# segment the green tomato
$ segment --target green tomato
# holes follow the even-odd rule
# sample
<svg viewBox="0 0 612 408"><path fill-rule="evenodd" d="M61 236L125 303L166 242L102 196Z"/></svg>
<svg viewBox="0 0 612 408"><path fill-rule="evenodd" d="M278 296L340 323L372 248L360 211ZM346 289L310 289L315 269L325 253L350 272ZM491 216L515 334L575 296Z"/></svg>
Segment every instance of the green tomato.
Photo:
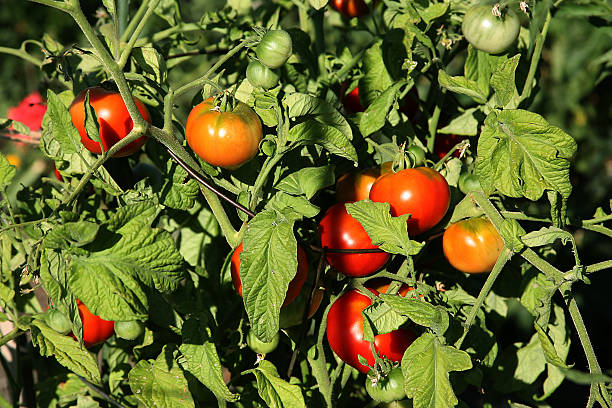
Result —
<svg viewBox="0 0 612 408"><path fill-rule="evenodd" d="M265 89L269 89L277 85L279 81L279 75L271 69L266 66L258 61L253 61L248 64L246 71L246 76L248 80L252 85L256 87L260 87Z"/></svg>
<svg viewBox="0 0 612 408"><path fill-rule="evenodd" d="M284 64L292 53L292 41L290 36L285 30L271 30L265 34L258 45L255 50L257 56L261 62L263 64L270 68L278 68Z"/></svg>
<svg viewBox="0 0 612 408"><path fill-rule="evenodd" d="M365 388L367 392L373 400L380 402L388 403L394 401L404 400L406 396L404 389L404 381L403 374L400 367L396 367L390 371L387 377L381 378L374 386L370 378L366 378Z"/></svg>
<svg viewBox="0 0 612 408"><path fill-rule="evenodd" d="M144 331L144 324L140 321L134 320L136 321L119 321L115 322L114 329L115 332L118 337L128 340L134 340L138 338Z"/></svg>
<svg viewBox="0 0 612 408"><path fill-rule="evenodd" d="M45 320L49 327L58 332L62 334L68 334L72 329L72 325L69 319L61 312L57 309L54 308L47 311L45 315Z"/></svg>
<svg viewBox="0 0 612 408"><path fill-rule="evenodd" d="M412 164L412 167L417 167L422 165L425 161L425 151L417 145L413 144L406 149L406 152L410 159Z"/></svg>
<svg viewBox="0 0 612 408"><path fill-rule="evenodd" d="M478 178L475 174L464 173L460 175L458 182L458 187L460 191L466 195L471 192L482 191L482 186L481 188L480 182Z"/></svg>
<svg viewBox="0 0 612 408"><path fill-rule="evenodd" d="M278 331L273 338L271 342L264 342L257 338L253 331L251 329L247 336L247 344L250 349L258 354L267 354L275 350L278 345L280 337Z"/></svg>
<svg viewBox="0 0 612 408"><path fill-rule="evenodd" d="M469 43L476 48L487 53L496 54L503 52L509 48L516 40L519 34L520 26L519 18L514 11L508 8L503 12L501 18L492 14L492 6L488 5L478 5L469 9L465 14L462 25L462 31Z"/></svg>

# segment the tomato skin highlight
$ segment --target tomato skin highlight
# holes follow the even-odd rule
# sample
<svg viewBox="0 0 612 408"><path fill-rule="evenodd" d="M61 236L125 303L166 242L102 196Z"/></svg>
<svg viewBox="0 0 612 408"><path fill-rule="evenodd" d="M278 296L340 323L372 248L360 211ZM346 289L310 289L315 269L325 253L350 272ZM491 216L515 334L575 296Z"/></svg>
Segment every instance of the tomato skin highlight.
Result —
<svg viewBox="0 0 612 408"><path fill-rule="evenodd" d="M83 338L85 347L88 348L98 344L102 343L112 336L114 332L114 322L105 320L96 315L92 314L88 309L81 301L77 299L77 304L83 328Z"/></svg>
<svg viewBox="0 0 612 408"><path fill-rule="evenodd" d="M491 222L486 218L471 218L473 219L462 220L453 224L447 228L443 236L443 251L445 256L451 265L458 270L466 273L475 274L490 272L498 258L504 246L503 240Z"/></svg>
<svg viewBox="0 0 612 408"><path fill-rule="evenodd" d="M326 247L330 249L373 249L377 248L359 222L346 211L345 202L339 202L329 208L319 223L318 232L322 247ZM327 262L338 271L348 276L358 277L369 275L384 266L390 257L387 252L364 253L337 253L327 252L326 256Z"/></svg>
<svg viewBox="0 0 612 408"><path fill-rule="evenodd" d="M215 109L213 98L209 98L193 108L188 116L186 124L186 136L188 145L201 159L210 164L232 170L237 168L251 159L257 154L262 137L262 127L260 119L254 111L244 103L237 101L234 111L221 112Z"/></svg>
<svg viewBox="0 0 612 408"><path fill-rule="evenodd" d="M433 169L425 167L419 167L401 170L395 173L390 173L382 176L375 182L370 191L370 199L375 202L389 202L392 216L397 216L405 214L412 214L408 222L408 231L411 236L418 235L430 229L442 220L450 205L450 188L444 177L440 173Z"/></svg>
<svg viewBox="0 0 612 408"><path fill-rule="evenodd" d="M401 367L396 367L391 370L387 376L382 378L373 386L371 379L367 378L365 383L365 387L368 394L373 400L384 403L388 403L401 400L407 398L404 389L404 379Z"/></svg>
<svg viewBox="0 0 612 408"><path fill-rule="evenodd" d="M328 342L333 351L347 364L364 373L368 372L370 368L359 363L358 354L367 360L368 365L373 366L375 360L368 341L363 340L363 330L362 311L372 303L369 297L360 293L356 290L351 290L338 298L331 307L328 314L326 331ZM406 348L416 339L416 335L410 330L401 328L388 333L375 336L374 347L375 351L391 360L396 362L400 361ZM375 290L370 289L375 295L379 295Z"/></svg>
<svg viewBox="0 0 612 408"><path fill-rule="evenodd" d="M69 110L73 124L79 132L82 142L86 149L95 154L101 154L102 150L98 142L88 137L85 128L85 111L84 102L88 90L89 92L89 102L96 114L99 127L99 136L105 151L107 151L115 144L125 137L133 129L133 122L120 94L114 91L110 91L100 87L93 87L81 91L75 98L71 104ZM115 153L113 157L124 157L132 154L139 150L146 141L146 137L142 136ZM134 101L140 113L147 122L151 122L150 115L146 107L138 98L134 97Z"/></svg>
<svg viewBox="0 0 612 408"><path fill-rule="evenodd" d="M263 37L255 50L257 56L261 63L269 68L278 68L283 65L292 54L292 40L289 34L283 30L269 30Z"/></svg>
<svg viewBox="0 0 612 408"><path fill-rule="evenodd" d="M296 274L292 281L289 284L288 290L284 301L282 307L284 307L292 303L296 298L304 285L308 276L308 261L304 251L299 245L297 251L298 266ZM241 242L232 255L230 265L232 280L235 289L241 297L243 295L242 290L242 286L240 278L240 255L243 250L243 243Z"/></svg>
<svg viewBox="0 0 612 408"><path fill-rule="evenodd" d="M462 24L462 32L470 44L474 47L482 51L493 54L501 53L505 51L515 42L518 37L520 29L520 24L519 19L515 12L510 8L506 8L502 17L497 17L492 14L492 6L484 4L475 6L469 9L464 16Z"/></svg>
<svg viewBox="0 0 612 408"><path fill-rule="evenodd" d="M331 7L346 17L350 18L359 17L369 14L370 10L364 0L331 0L329 3Z"/></svg>

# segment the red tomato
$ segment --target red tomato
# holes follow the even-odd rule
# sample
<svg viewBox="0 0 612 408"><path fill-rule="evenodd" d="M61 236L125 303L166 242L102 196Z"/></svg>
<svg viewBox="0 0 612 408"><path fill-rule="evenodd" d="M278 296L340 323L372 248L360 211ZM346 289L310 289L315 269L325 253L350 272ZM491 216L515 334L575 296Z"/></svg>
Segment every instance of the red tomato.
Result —
<svg viewBox="0 0 612 408"><path fill-rule="evenodd" d="M201 158L209 164L229 169L235 169L253 158L257 153L262 137L262 127L260 119L250 107L238 100L233 111L222 112L215 108L212 97L192 108L186 123L186 134L187 142L193 151Z"/></svg>
<svg viewBox="0 0 612 408"><path fill-rule="evenodd" d="M437 134L436 137L434 147L434 152L440 159L444 157L455 145L462 141L466 139L466 137L453 134ZM457 157L461 156L460 155L460 151L456 149L452 156Z"/></svg>
<svg viewBox="0 0 612 408"><path fill-rule="evenodd" d="M408 222L408 230L410 235L415 236L427 231L441 221L450 206L450 188L444 177L440 173L433 169L425 167L418 167L402 170L395 173L389 173L379 178L374 184L370 192L370 200L377 202L389 202L392 216L397 216L405 214L412 214Z"/></svg>
<svg viewBox="0 0 612 408"><path fill-rule="evenodd" d="M367 5L364 0L331 0L329 3L331 7L339 12L346 17L350 18L363 16L369 14L369 9Z"/></svg>
<svg viewBox="0 0 612 408"><path fill-rule="evenodd" d="M54 163L54 173L57 179L61 182L63 182L64 181L62 176L56 167Z"/></svg>
<svg viewBox="0 0 612 408"><path fill-rule="evenodd" d="M358 221L348 214L344 203L337 203L328 209L319 224L318 232L322 247L333 249L373 249L378 247L374 245L364 229ZM345 275L357 277L371 274L385 265L390 255L384 252L366 253L338 253L328 252L326 256L327 262L334 268Z"/></svg>
<svg viewBox="0 0 612 408"><path fill-rule="evenodd" d="M20 122L29 127L31 131L41 130L43 118L46 112L47 107L42 98L39 92L35 91L26 96L16 107L9 108L7 114L7 118Z"/></svg>
<svg viewBox="0 0 612 408"><path fill-rule="evenodd" d="M346 81L342 86L340 91L342 103L347 113L352 114L359 112L363 112L366 110L361 103L359 97L359 90L356 86L352 91L347 94L345 94L348 84Z"/></svg>
<svg viewBox="0 0 612 408"><path fill-rule="evenodd" d="M373 167L350 172L343 175L336 181L336 198L338 202L347 202L360 201L369 198L369 192L374 182L382 175L391 172L392 162L385 162L379 167Z"/></svg>
<svg viewBox="0 0 612 408"><path fill-rule="evenodd" d="M282 307L286 306L293 302L298 295L308 276L308 261L304 250L298 246L297 254L298 260L298 266L296 274L292 281L289 284L288 290L284 301ZM243 244L241 243L236 249L232 255L231 260L231 274L234 287L238 293L242 296L242 286L240 278L240 255L243 250Z"/></svg>
<svg viewBox="0 0 612 408"><path fill-rule="evenodd" d="M490 272L498 258L504 246L503 240L491 222L486 218L471 218L473 219L462 220L453 224L447 228L443 236L443 251L450 264L455 268L463 272L472 274Z"/></svg>
<svg viewBox="0 0 612 408"><path fill-rule="evenodd" d="M382 278L377 278L370 280L366 283L366 287L374 290L379 293L386 293L391 283L390 279ZM405 297L410 291L414 290L414 288L403 283L398 292L399 296ZM419 296L422 297L422 295ZM413 297L416 298L416 296Z"/></svg>
<svg viewBox="0 0 612 408"><path fill-rule="evenodd" d="M77 303L80 317L82 322L83 330L84 345L88 348L103 342L113 335L114 331L114 321L107 321L91 313L85 305L81 301L77 299Z"/></svg>
<svg viewBox="0 0 612 408"><path fill-rule="evenodd" d="M100 87L92 87L80 92L73 101L70 107L72 122L79 132L83 145L91 152L99 155L102 151L98 142L88 137L85 128L85 111L84 102L87 91L89 91L89 102L96 114L99 127L99 133L105 152L125 137L133 129L133 122L120 94L114 91L107 90ZM131 155L141 148L146 141L146 137L142 136L115 153L114 157L123 157ZM149 112L143 103L139 99L133 98L140 113L147 122L151 122Z"/></svg>
<svg viewBox="0 0 612 408"><path fill-rule="evenodd" d="M374 363L374 358L368 341L363 340L363 328L362 311L371 304L371 299L355 290L350 290L337 299L328 312L326 333L329 344L333 351L346 363L364 373L368 372L369 368L359 362L358 355L363 356L371 367ZM374 347L375 351L393 361L399 362L408 346L416 339L416 335L409 329L399 329L388 333L375 336ZM375 290L370 289L375 295L379 295Z"/></svg>

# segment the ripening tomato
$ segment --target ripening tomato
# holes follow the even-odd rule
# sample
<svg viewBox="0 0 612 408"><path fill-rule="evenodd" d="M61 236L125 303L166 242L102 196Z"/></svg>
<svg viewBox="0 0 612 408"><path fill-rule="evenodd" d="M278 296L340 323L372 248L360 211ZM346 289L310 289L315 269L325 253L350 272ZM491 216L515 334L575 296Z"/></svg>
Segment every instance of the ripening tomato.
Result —
<svg viewBox="0 0 612 408"><path fill-rule="evenodd" d="M55 308L46 311L45 316L45 320L50 328L62 334L69 334L72 328L72 324L68 318L61 312Z"/></svg>
<svg viewBox="0 0 612 408"><path fill-rule="evenodd" d="M472 274L490 272L498 258L504 246L503 240L489 219L485 218L473 218L460 221L453 224L447 228L443 236L443 251L450 264L455 268L463 272Z"/></svg>
<svg viewBox="0 0 612 408"><path fill-rule="evenodd" d="M308 261L304 250L298 245L297 253L298 265L296 274L292 281L289 284L288 290L284 301L282 307L285 307L294 301L300 292L308 276ZM243 244L241 243L235 250L231 258L231 272L233 284L236 291L242 296L242 284L240 278L240 255L243 251Z"/></svg>
<svg viewBox="0 0 612 408"><path fill-rule="evenodd" d="M278 331L270 342L264 342L257 338L253 330L249 330L246 341L249 348L253 351L258 354L264 355L270 353L276 349L279 343L280 337Z"/></svg>
<svg viewBox="0 0 612 408"><path fill-rule="evenodd" d="M461 136L454 134L437 134L436 137L434 147L434 154L438 156L441 160L456 144L466 139L466 137ZM452 156L456 157L460 157L460 150L455 150Z"/></svg>
<svg viewBox="0 0 612 408"><path fill-rule="evenodd" d="M318 232L322 247L326 247L330 249L374 249L379 247L372 245L372 241L360 223L347 212L344 202L334 204L329 208L319 223ZM383 252L361 253L348 253L326 252L326 260L336 270L348 276L358 277L368 275L383 267L390 257L389 253Z"/></svg>
<svg viewBox="0 0 612 408"><path fill-rule="evenodd" d="M257 153L262 136L262 126L259 117L248 105L238 101L232 111L222 112L214 106L214 98L209 98L193 108L188 116L186 124L186 134L187 142L191 148L198 156L211 165L218 166L228 169L235 169L253 158Z"/></svg>
<svg viewBox="0 0 612 408"><path fill-rule="evenodd" d="M365 387L368 394L373 400L384 403L388 403L405 399L406 398L406 394L404 390L404 379L401 367L395 367L390 371L388 375L380 379L374 385L370 378L366 378Z"/></svg>
<svg viewBox="0 0 612 408"><path fill-rule="evenodd" d="M382 175L391 172L392 162L385 162L379 167L372 167L361 170L349 172L339 177L336 183L336 200L339 202L347 202L360 201L369 198L369 194L372 184Z"/></svg>
<svg viewBox="0 0 612 408"><path fill-rule="evenodd" d="M479 180L477 175L473 174L466 173L462 173L459 178L458 183L458 187L461 192L467 195L468 193L478 191L482 191L482 187Z"/></svg>
<svg viewBox="0 0 612 408"><path fill-rule="evenodd" d="M292 40L288 32L281 30L269 30L262 38L255 50L257 56L260 62L269 68L278 68L283 65L292 54Z"/></svg>
<svg viewBox="0 0 612 408"><path fill-rule="evenodd" d="M372 187L370 193L370 200L377 202L389 202L392 216L397 216L405 214L412 214L408 222L408 233L413 236L418 235L430 229L442 220L450 205L450 188L444 177L440 173L433 169L425 167L418 167L402 170L395 173L389 173L379 178Z"/></svg>
<svg viewBox="0 0 612 408"><path fill-rule="evenodd" d="M406 154L409 158L411 162L411 167L422 166L425 162L426 156L426 152L422 148L415 144L411 144L406 150Z"/></svg>
<svg viewBox="0 0 612 408"><path fill-rule="evenodd" d="M346 17L351 18L356 17L360 17L369 14L370 10L364 0L331 0L329 3L331 7Z"/></svg>
<svg viewBox="0 0 612 408"><path fill-rule="evenodd" d="M298 325L302 323L309 296L312 289L312 283L308 279L293 302L289 303L280 310L279 321L279 328L286 328ZM320 288L315 288L306 318L309 319L316 313L323 299L324 291Z"/></svg>
<svg viewBox="0 0 612 408"><path fill-rule="evenodd" d="M493 15L491 5L484 4L474 6L467 11L462 22L462 30L465 37L472 46L484 52L495 54L500 53L506 50L515 42L518 37L520 29L520 24L519 19L515 12L509 8L505 9L500 17Z"/></svg>
<svg viewBox="0 0 612 408"><path fill-rule="evenodd" d="M92 139L87 135L85 128L85 110L84 103L87 92L89 91L89 102L96 114L99 127L100 139L105 151L125 137L133 129L133 122L120 94L100 87L93 87L81 91L72 102L69 110L72 122L80 134L82 142L86 149L95 154L100 154L102 151L99 142ZM114 157L123 157L128 156L139 150L146 141L146 137L142 136L115 153ZM140 113L147 122L152 122L146 106L137 98L133 98Z"/></svg>
<svg viewBox="0 0 612 408"><path fill-rule="evenodd" d="M79 313L83 328L84 347L88 348L103 342L113 335L114 331L114 322L105 320L96 315L92 314L88 309L81 301L77 299L77 302Z"/></svg>
<svg viewBox="0 0 612 408"><path fill-rule="evenodd" d="M368 341L363 340L363 329L362 311L371 304L371 299L355 290L345 293L336 300L328 312L326 332L329 344L333 351L347 364L364 373L368 372L369 368L359 362L358 356L360 355L366 359L369 366L373 366L375 360ZM416 339L416 335L409 329L400 328L389 333L376 335L374 340L374 348L377 353L393 361L397 362L401 360L406 349ZM375 295L379 295L375 290L370 289Z"/></svg>
<svg viewBox="0 0 612 408"><path fill-rule="evenodd" d="M278 84L280 76L274 71L258 61L251 61L248 65L246 71L246 76L249 82L255 87L261 87L265 89L269 89L274 87Z"/></svg>
<svg viewBox="0 0 612 408"><path fill-rule="evenodd" d="M134 340L144 333L144 323L137 320L131 321L117 321L114 326L114 330L117 336L123 339L128 340Z"/></svg>

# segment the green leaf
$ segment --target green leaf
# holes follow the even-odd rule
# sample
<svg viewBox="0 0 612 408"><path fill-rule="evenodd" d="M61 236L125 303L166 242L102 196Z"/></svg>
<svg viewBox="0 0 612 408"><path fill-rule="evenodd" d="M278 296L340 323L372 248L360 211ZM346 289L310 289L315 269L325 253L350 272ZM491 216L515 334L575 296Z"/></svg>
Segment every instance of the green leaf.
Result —
<svg viewBox="0 0 612 408"><path fill-rule="evenodd" d="M499 232L505 244L508 248L514 252L519 252L525 246L521 239L524 234L525 236L525 231L518 222L517 220L511 219L505 219L500 226Z"/></svg>
<svg viewBox="0 0 612 408"><path fill-rule="evenodd" d="M468 47L468 54L464 66L464 73L466 78L476 82L485 97L489 97L490 86L490 82L492 74L500 64L507 60L507 56L505 54L499 55L493 55L483 51L478 50L470 45Z"/></svg>
<svg viewBox="0 0 612 408"><path fill-rule="evenodd" d="M3 283L0 283L0 304L4 304L4 305L9 302L14 298L15 294L14 290L7 286Z"/></svg>
<svg viewBox="0 0 612 408"><path fill-rule="evenodd" d="M449 378L449 371L465 371L472 367L471 359L467 353L450 346L443 345L437 337L430 333L424 333L408 347L402 359L401 366L404 377L405 389L407 396L413 399L413 408L452 408L459 402L452 389Z"/></svg>
<svg viewBox="0 0 612 408"><path fill-rule="evenodd" d="M84 111L85 119L84 126L88 137L94 141L98 142L102 151L104 152L105 148L100 142L99 125L96 112L90 104L90 93L91 92L87 91L83 102L84 104Z"/></svg>
<svg viewBox="0 0 612 408"><path fill-rule="evenodd" d="M308 117L315 120L326 127L330 126L336 129L344 135L347 139L352 140L352 131L348 122L340 112L327 102L323 100L306 94L298 93L294 93L286 96L283 100L284 105L288 107L288 113L290 118Z"/></svg>
<svg viewBox="0 0 612 408"><path fill-rule="evenodd" d="M561 368L569 368L565 363L559 356L556 351L552 340L547 334L542 327L541 327L535 322L534 327L538 335L539 341L544 353L544 357L546 358L546 362Z"/></svg>
<svg viewBox="0 0 612 408"><path fill-rule="evenodd" d="M308 0L308 1L312 8L318 10L326 6L328 2L328 0Z"/></svg>
<svg viewBox="0 0 612 408"><path fill-rule="evenodd" d="M428 24L432 21L444 15L448 9L449 3L444 2L440 3L430 3L427 8L419 12L419 14L422 18L425 23Z"/></svg>
<svg viewBox="0 0 612 408"><path fill-rule="evenodd" d="M576 370L571 369L569 370L562 370L565 377L574 383L586 385L596 383L612 383L612 377L601 373L587 373Z"/></svg>
<svg viewBox="0 0 612 408"><path fill-rule="evenodd" d="M491 77L491 85L495 92L496 106L505 107L511 102L514 97L518 97L515 81L515 74L520 58L520 54L518 54L513 57L501 63L493 73ZM515 108L517 103L513 103L510 107Z"/></svg>
<svg viewBox="0 0 612 408"><path fill-rule="evenodd" d="M15 166L12 166L3 154L0 154L0 188L3 188L9 185L16 174L16 170Z"/></svg>
<svg viewBox="0 0 612 408"><path fill-rule="evenodd" d="M160 84L162 84L166 81L167 73L166 63L164 58L154 47L135 47L132 51L132 56L145 75Z"/></svg>
<svg viewBox="0 0 612 408"><path fill-rule="evenodd" d="M407 317L416 324L430 328L440 335L445 333L449 326L449 318L448 313L442 306L435 306L419 298L403 297L395 295L380 294L379 298L396 312Z"/></svg>
<svg viewBox="0 0 612 408"><path fill-rule="evenodd" d="M246 311L256 337L265 342L270 342L279 330L279 313L287 292L289 284L296 274L297 270L297 244L293 231L293 226L299 215L289 207L281 211L267 210L261 211L248 223L243 241L243 251L240 256L241 268L241 280L243 287L243 299Z"/></svg>
<svg viewBox="0 0 612 408"><path fill-rule="evenodd" d="M408 215L404 215L397 217L392 217L389 211L391 206L387 203L376 203L369 200L363 200L358 202L346 204L347 212L357 220L358 220L370 237L374 245L379 245L382 250L390 253L408 255L415 255L420 251L424 244L416 241L410 240L407 230L407 225Z"/></svg>
<svg viewBox="0 0 612 408"><path fill-rule="evenodd" d="M487 96L475 81L467 79L466 77L458 76L451 77L444 70L439 70L438 79L440 86L452 92L469 96L475 101L480 104L484 104L487 100Z"/></svg>
<svg viewBox="0 0 612 408"><path fill-rule="evenodd" d="M167 181L161 189L160 198L161 203L168 207L179 210L190 210L195 204L196 199L200 193L200 188L199 184L196 180L189 178L188 174L183 168L173 161L168 161L166 164Z"/></svg>
<svg viewBox="0 0 612 408"><path fill-rule="evenodd" d="M478 131L478 120L474 117L474 113L478 111L477 107L468 109L460 115L452 119L448 125L438 130L439 133L448 134L455 134L460 135L473 136L477 135Z"/></svg>
<svg viewBox="0 0 612 408"><path fill-rule="evenodd" d="M277 189L293 195L305 195L307 199L311 199L318 191L335 183L334 170L334 165L328 165L319 167L309 167L303 168L285 177L278 182L275 187Z"/></svg>
<svg viewBox="0 0 612 408"><path fill-rule="evenodd" d="M551 308L551 299L556 290L554 282L548 279L544 274L534 270L534 273L526 273L522 285L524 287L520 299L521 304L536 318L536 323L542 326L548 324Z"/></svg>
<svg viewBox="0 0 612 408"><path fill-rule="evenodd" d="M395 83L376 98L373 103L369 104L366 110L360 118L359 124L359 128L364 137L366 137L379 130L384 126L387 116L397 97L400 90L406 83L405 81L400 81Z"/></svg>
<svg viewBox="0 0 612 408"><path fill-rule="evenodd" d="M177 0L161 0L157 3L157 7L154 9L155 14L167 22L171 26L177 26L178 22L181 21L180 8Z"/></svg>
<svg viewBox="0 0 612 408"><path fill-rule="evenodd" d="M385 64L382 47L381 43L378 42L371 46L363 55L363 70L364 74L359 81L359 96L364 106L368 106L376 101L377 97L393 85L393 80Z"/></svg>
<svg viewBox="0 0 612 408"><path fill-rule="evenodd" d="M522 236L521 239L526 246L531 247L536 247L551 244L559 238L564 246L568 241L573 242L573 235L569 232L553 226L554 227L544 227L537 231L533 231Z"/></svg>
<svg viewBox="0 0 612 408"><path fill-rule="evenodd" d="M268 210L275 210L281 212L285 209L292 209L301 215L309 218L313 218L320 212L320 208L314 205L303 196L294 196L279 190L266 204L265 209Z"/></svg>
<svg viewBox="0 0 612 408"><path fill-rule="evenodd" d="M336 128L332 126L323 125L315 120L309 120L292 127L289 132L289 138L293 143L293 147L316 144L322 146L331 153L350 160L357 164L358 161L357 152L346 135Z"/></svg>
<svg viewBox="0 0 612 408"><path fill-rule="evenodd" d="M32 322L31 331L32 343L39 348L40 355L49 357L52 356L62 365L71 371L85 378L95 384L101 384L101 379L96 357L85 349L80 346L79 343L69 336L62 335L52 329L43 321L35 318Z"/></svg>
<svg viewBox="0 0 612 408"><path fill-rule="evenodd" d="M172 355L168 346L165 346L156 360L140 360L128 374L129 384L134 395L143 405L149 407L153 406L161 408L184 408L195 407L187 382L183 372Z"/></svg>
<svg viewBox="0 0 612 408"><path fill-rule="evenodd" d="M68 249L72 247L81 247L90 243L94 240L98 231L99 227L96 223L85 221L78 222L70 222L56 226L44 237L44 244L46 248L61 249Z"/></svg>
<svg viewBox="0 0 612 408"><path fill-rule="evenodd" d="M373 342L376 335L390 332L397 329L409 319L396 311L386 303L382 302L376 302L370 306L369 306L362 311L364 328L363 339L367 341Z"/></svg>
<svg viewBox="0 0 612 408"><path fill-rule="evenodd" d="M210 328L198 319L190 318L182 325L182 334L183 340L180 350L186 361L184 365L187 371L193 375L209 389L214 393L217 398L233 402L239 400L239 395L231 393L223 380L222 367L214 342Z"/></svg>
<svg viewBox="0 0 612 408"><path fill-rule="evenodd" d="M501 112L491 112L486 119L478 144L476 171L485 193L490 194L496 189L502 194L511 197L525 197L534 201L539 199L545 190L557 191L563 197L568 197L572 188L569 179L570 162L576 150L576 143L573 138L559 128L551 125L540 115L522 110L505 110Z"/></svg>
<svg viewBox="0 0 612 408"><path fill-rule="evenodd" d="M266 360L261 360L257 368L250 371L256 376L258 392L260 396L270 408L305 408L306 406L300 387L289 383L280 378L276 368L272 363Z"/></svg>
<svg viewBox="0 0 612 408"><path fill-rule="evenodd" d="M116 16L116 11L115 0L102 0L102 2L104 6L112 17Z"/></svg>
<svg viewBox="0 0 612 408"><path fill-rule="evenodd" d="M46 114L51 119L48 125L51 129L52 138L59 143L61 150L65 153L75 153L81 151L83 147L79 133L72 123L71 117L67 108L53 91L48 90L47 95L47 109Z"/></svg>

